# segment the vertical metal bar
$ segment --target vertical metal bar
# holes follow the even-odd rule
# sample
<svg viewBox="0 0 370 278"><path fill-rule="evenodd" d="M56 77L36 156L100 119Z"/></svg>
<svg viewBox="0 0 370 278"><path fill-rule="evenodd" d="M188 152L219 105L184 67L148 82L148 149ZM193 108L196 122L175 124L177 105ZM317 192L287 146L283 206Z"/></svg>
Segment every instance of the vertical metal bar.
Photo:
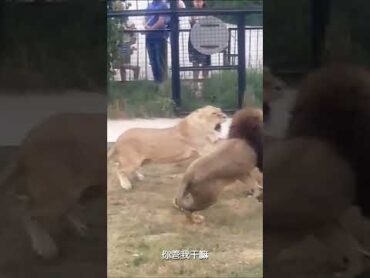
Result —
<svg viewBox="0 0 370 278"><path fill-rule="evenodd" d="M148 66L149 68L148 61L148 56L147 52L146 39L144 37L144 55L145 71L145 80L148 80Z"/></svg>
<svg viewBox="0 0 370 278"><path fill-rule="evenodd" d="M249 43L248 48L248 66L250 66L252 57L251 55L252 49L252 30L248 30L248 34L249 40L248 45Z"/></svg>
<svg viewBox="0 0 370 278"><path fill-rule="evenodd" d="M141 72L140 63L139 54L141 50L139 41L140 41L139 35L140 37L139 33L136 32L135 34L136 38L136 59L137 57L136 61L136 65L138 68L139 69L138 80L140 80ZM145 49L144 50L145 52Z"/></svg>
<svg viewBox="0 0 370 278"><path fill-rule="evenodd" d="M321 62L321 58L322 50L324 45L325 35L326 24L328 19L329 14L330 0L311 0L311 29L312 51L312 66L315 68L319 66Z"/></svg>
<svg viewBox="0 0 370 278"><path fill-rule="evenodd" d="M245 48L245 31L244 27L245 23L245 18L243 13L238 14L238 106L239 110L243 105L244 93L246 89L246 57Z"/></svg>
<svg viewBox="0 0 370 278"><path fill-rule="evenodd" d="M230 54L232 53L231 48L231 43L232 29L231 31L228 27L228 45L226 55L226 63L227 61L226 65L230 65L231 61L230 61L231 56Z"/></svg>
<svg viewBox="0 0 370 278"><path fill-rule="evenodd" d="M257 63L259 56L258 57L259 51L258 52L259 46L259 31L257 30L255 30L257 36L256 49L256 59L255 61L256 63L255 64L257 69Z"/></svg>
<svg viewBox="0 0 370 278"><path fill-rule="evenodd" d="M181 55L182 59L181 63L182 65L186 65L185 55L186 47L186 39L185 41L186 34L185 32L181 32L181 40L182 50ZM185 77L186 73L182 73L182 78L187 78ZM180 24L180 29L184 29L185 28L184 26ZM181 79L181 76L180 77Z"/></svg>
<svg viewBox="0 0 370 278"><path fill-rule="evenodd" d="M143 46L144 52L144 56L145 72L144 70L145 77L142 79L147 80L149 79L148 70L149 65L148 58L147 48L146 41L146 33L144 36L144 48ZM137 9L139 9L139 0L137 0ZM145 9L148 9L149 3L147 0L147 4ZM145 15L144 18L144 22L146 22L146 19L145 19L147 15ZM139 37L138 35L138 39L139 41Z"/></svg>
<svg viewBox="0 0 370 278"><path fill-rule="evenodd" d="M171 52L172 80L171 78L172 84L172 97L174 101L177 108L181 106L181 91L180 80L179 57L179 19L177 11L177 0L171 0L171 12L172 10L171 17Z"/></svg>

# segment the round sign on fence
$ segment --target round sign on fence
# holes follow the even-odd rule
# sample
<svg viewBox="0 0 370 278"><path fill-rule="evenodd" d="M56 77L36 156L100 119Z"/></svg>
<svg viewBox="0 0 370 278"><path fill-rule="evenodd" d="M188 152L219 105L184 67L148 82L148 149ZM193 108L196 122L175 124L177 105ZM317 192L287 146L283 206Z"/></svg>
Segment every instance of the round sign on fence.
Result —
<svg viewBox="0 0 370 278"><path fill-rule="evenodd" d="M192 44L196 50L203 54L209 55L221 52L223 50L227 47L228 43L229 34L227 26L224 22L217 18L212 16L208 16L199 20L193 27L190 33L190 39Z"/></svg>

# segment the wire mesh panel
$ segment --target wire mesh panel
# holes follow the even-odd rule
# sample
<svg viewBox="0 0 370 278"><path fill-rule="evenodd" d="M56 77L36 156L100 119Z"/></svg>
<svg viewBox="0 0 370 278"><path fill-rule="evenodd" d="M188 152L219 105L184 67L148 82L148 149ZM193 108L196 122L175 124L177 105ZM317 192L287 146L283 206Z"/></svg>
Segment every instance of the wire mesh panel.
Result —
<svg viewBox="0 0 370 278"><path fill-rule="evenodd" d="M140 68L139 73L136 77L134 70L127 69L126 80L153 80L153 76L150 69L150 63L147 55L144 30L145 20L145 16L128 16L126 19L126 28L125 30L126 36L132 38L120 50L127 54L127 61L130 66ZM246 47L247 67L255 69L261 68L263 61L263 27L257 27L245 26L246 38ZM229 32L229 41L226 49L216 54L211 55L211 64L215 66L237 64L237 30L236 25L225 23ZM179 16L179 58L181 66L191 66L192 64L189 59L188 45L191 28L190 24L191 16ZM145 10L152 1L146 0L128 0L126 6L128 10ZM170 40L167 40L168 46L167 61L170 66L171 63ZM204 40L212 40L218 37L219 33L210 33ZM180 74L182 79L192 78L192 72L184 72ZM120 80L121 75L117 72L115 76L115 80ZM130 46L130 52L127 51Z"/></svg>
<svg viewBox="0 0 370 278"><path fill-rule="evenodd" d="M228 12L228 18L235 17L231 24L223 19L223 11L219 10L217 14L209 10L198 14L192 11L197 9L180 9L172 10L168 2L166 6L162 6L161 13L156 15L166 18L166 28L156 32L167 32L167 36L165 42L166 46L163 52L164 57L162 67L165 72L165 80L168 80L175 74L179 76L180 85L176 89L170 81L167 82L170 91L181 90L182 105L189 111L207 103L217 102L218 106L232 109L238 106L238 88L241 84L238 80L241 53L239 49L244 52L242 56L247 72L262 72L263 58L263 27L243 25L244 33L242 47L239 46L240 25L236 24L240 17L245 17L244 13ZM153 1L144 1L128 0L123 2L126 7L120 9L126 11L123 16L114 18L124 18L124 23L118 36L122 42L117 44L118 59L113 59L111 67L113 75L112 80L120 82L143 81L152 81L156 79L155 70L152 65L148 49L147 40L148 34L155 31L146 31L146 22L153 16L152 9L146 9ZM173 16L175 12L178 23L178 30L176 36L178 43L173 49L172 31L174 27ZM178 60L178 67L172 68L173 63L172 59ZM174 48L176 52L174 56L172 53ZM109 9L114 10L114 4Z"/></svg>

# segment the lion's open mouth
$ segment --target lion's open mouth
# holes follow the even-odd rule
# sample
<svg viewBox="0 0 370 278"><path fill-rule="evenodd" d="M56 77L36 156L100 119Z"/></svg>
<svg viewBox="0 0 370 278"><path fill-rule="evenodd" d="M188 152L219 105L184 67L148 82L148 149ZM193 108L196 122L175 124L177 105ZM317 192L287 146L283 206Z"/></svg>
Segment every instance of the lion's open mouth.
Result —
<svg viewBox="0 0 370 278"><path fill-rule="evenodd" d="M221 129L221 125L219 122L215 127L216 132L217 131L220 131Z"/></svg>

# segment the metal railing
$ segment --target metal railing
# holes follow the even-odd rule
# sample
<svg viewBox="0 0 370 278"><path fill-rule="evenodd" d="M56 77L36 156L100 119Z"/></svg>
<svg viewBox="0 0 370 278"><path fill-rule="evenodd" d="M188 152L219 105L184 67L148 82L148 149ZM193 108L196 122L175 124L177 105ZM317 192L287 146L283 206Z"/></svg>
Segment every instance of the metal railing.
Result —
<svg viewBox="0 0 370 278"><path fill-rule="evenodd" d="M262 8L240 9L242 10L228 9L177 9L172 5L170 9L152 11L146 10L138 10L108 11L108 18L131 18L155 15L171 16L171 28L164 29L170 33L170 49L168 57L171 66L169 72L171 72L172 97L178 110L181 110L181 80L185 81L190 78L188 73L195 71L200 71L204 70L213 71L236 70L238 74L238 88L237 92L238 108L241 108L246 88L246 68L253 66L251 61L252 53L251 41L253 32L256 32L257 43L262 49L262 26L245 26L245 16L253 14L262 14ZM229 36L229 42L227 48L220 53L212 55L212 62L210 66L204 67L189 65L186 61L186 53L187 43L186 39L191 29L183 26L181 19L190 16L211 16L232 16L236 18L237 26L228 26ZM145 66L144 70L140 69L140 74L128 79L150 79L147 68L148 63L147 54L145 50L145 45L140 44L140 39L136 43L136 66L139 66L138 61L140 54L144 54ZM262 69L262 62L263 56L261 51L257 48L255 56L258 57L257 67ZM125 32L133 34L145 34L149 31L142 29L125 30ZM246 49L247 42L249 46L248 53Z"/></svg>

